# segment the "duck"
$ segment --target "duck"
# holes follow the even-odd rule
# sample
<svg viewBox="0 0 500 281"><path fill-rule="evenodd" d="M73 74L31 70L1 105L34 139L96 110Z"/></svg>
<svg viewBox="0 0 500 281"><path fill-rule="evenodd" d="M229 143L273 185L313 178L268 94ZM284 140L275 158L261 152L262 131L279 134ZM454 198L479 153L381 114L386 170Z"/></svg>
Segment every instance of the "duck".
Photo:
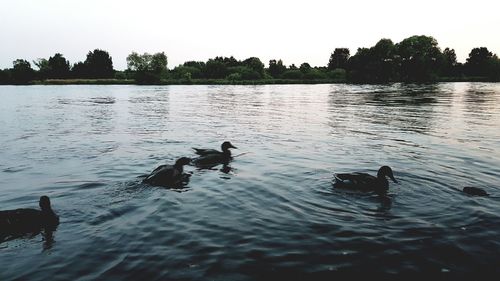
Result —
<svg viewBox="0 0 500 281"><path fill-rule="evenodd" d="M221 144L221 151L213 149L207 149L193 148L195 151L195 153L200 156L192 160L195 165L200 166L206 166L222 164L227 164L232 158L230 148L238 149L228 141L226 141Z"/></svg>
<svg viewBox="0 0 500 281"><path fill-rule="evenodd" d="M489 194L484 190L480 188L469 186L467 186L463 188L463 192L469 194L469 195L478 196L489 196Z"/></svg>
<svg viewBox="0 0 500 281"><path fill-rule="evenodd" d="M52 209L50 200L48 196L40 196L39 203L40 210L26 208L0 211L0 234L7 234L37 232L44 228L52 231L59 223L59 217Z"/></svg>
<svg viewBox="0 0 500 281"><path fill-rule="evenodd" d="M145 177L142 182L151 185L155 186L172 187L181 184L186 181L189 175L183 173L183 166L188 165L191 161L191 159L186 157L181 157L176 161L174 165L162 165L153 170L150 174Z"/></svg>
<svg viewBox="0 0 500 281"><path fill-rule="evenodd" d="M364 191L374 191L378 193L382 193L387 191L389 187L388 176L395 184L397 181L394 177L392 169L388 166L382 166L378 171L376 177L365 173L343 173L334 175L334 186L338 188L346 188Z"/></svg>
<svg viewBox="0 0 500 281"><path fill-rule="evenodd" d="M224 141L221 145L221 150L223 151L219 151L214 149L208 149L192 148L194 149L196 154L202 156L208 155L211 154L229 154L227 155L231 156L231 151L228 149L232 148L237 149L236 147L232 145L229 141Z"/></svg>

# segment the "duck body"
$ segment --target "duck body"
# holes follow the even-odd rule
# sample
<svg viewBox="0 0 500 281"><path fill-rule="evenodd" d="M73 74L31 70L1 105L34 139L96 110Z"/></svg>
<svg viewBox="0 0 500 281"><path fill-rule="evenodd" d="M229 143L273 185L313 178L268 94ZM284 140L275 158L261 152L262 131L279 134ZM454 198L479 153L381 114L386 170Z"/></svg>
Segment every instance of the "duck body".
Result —
<svg viewBox="0 0 500 281"><path fill-rule="evenodd" d="M469 194L469 195L478 196L488 196L489 194L484 190L480 188L469 186L463 188L463 192Z"/></svg>
<svg viewBox="0 0 500 281"><path fill-rule="evenodd" d="M199 156L192 161L194 165L201 166L211 166L221 164L228 164L232 157L231 153L230 148L237 148L227 141L221 144L221 150L223 151L218 151L214 149L205 149L193 148Z"/></svg>
<svg viewBox="0 0 500 281"><path fill-rule="evenodd" d="M20 233L36 232L41 230L42 228L51 229L55 228L59 223L59 218L51 208L49 198L46 196L42 196L39 203L41 210L31 209L26 208L11 210L0 211L0 234L5 235Z"/></svg>
<svg viewBox="0 0 500 281"><path fill-rule="evenodd" d="M221 154L224 153L215 149L208 149L192 148L195 150L195 154L202 156L210 154Z"/></svg>
<svg viewBox="0 0 500 281"><path fill-rule="evenodd" d="M183 157L178 159L174 165L162 165L153 170L146 178L144 178L143 182L154 186L160 186L169 187L178 185L185 181L189 175L183 174L183 166L189 164L191 160L190 158Z"/></svg>
<svg viewBox="0 0 500 281"><path fill-rule="evenodd" d="M386 177L388 177L397 183L393 175L392 169L387 166L382 166L379 170L376 177L365 173L361 173L357 172L353 173L342 173L334 175L334 183L333 183L336 188L346 188L355 190L366 191L374 191L378 193L383 193L387 191L389 187L389 183Z"/></svg>

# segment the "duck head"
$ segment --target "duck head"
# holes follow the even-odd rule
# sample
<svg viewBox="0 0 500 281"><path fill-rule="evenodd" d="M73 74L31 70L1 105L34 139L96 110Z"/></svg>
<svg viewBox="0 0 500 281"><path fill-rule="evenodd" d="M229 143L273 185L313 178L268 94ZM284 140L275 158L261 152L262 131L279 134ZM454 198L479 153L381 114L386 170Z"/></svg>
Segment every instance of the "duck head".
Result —
<svg viewBox="0 0 500 281"><path fill-rule="evenodd" d="M234 146L228 141L226 141L222 143L221 148L223 152L227 151L230 149L228 148L232 148L236 149L238 148Z"/></svg>
<svg viewBox="0 0 500 281"><path fill-rule="evenodd" d="M191 161L191 159L187 157L182 157L180 158L176 161L174 166L179 167L183 167L181 166L188 165Z"/></svg>
<svg viewBox="0 0 500 281"><path fill-rule="evenodd" d="M42 211L51 211L51 205L50 200L48 196L41 196L39 201L39 205Z"/></svg>
<svg viewBox="0 0 500 281"><path fill-rule="evenodd" d="M383 166L378 170L377 177L377 178L382 179L386 179L384 178L388 177L395 183L397 183L397 181L394 177L392 169L388 166Z"/></svg>

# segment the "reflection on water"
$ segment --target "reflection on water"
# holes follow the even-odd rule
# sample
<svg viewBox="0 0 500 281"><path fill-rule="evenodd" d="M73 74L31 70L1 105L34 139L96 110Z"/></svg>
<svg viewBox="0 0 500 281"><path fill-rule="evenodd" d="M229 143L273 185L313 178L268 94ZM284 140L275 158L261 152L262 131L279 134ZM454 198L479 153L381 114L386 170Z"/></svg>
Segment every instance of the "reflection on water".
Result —
<svg viewBox="0 0 500 281"><path fill-rule="evenodd" d="M454 277L463 277L473 273L499 273L498 260L500 225L498 188L500 149L500 85L488 83L445 83L441 84L210 86L64 86L0 87L0 159L0 210L30 206L42 194L49 195L62 222L56 231L0 243L0 280L88 279L221 279L234 280L277 279L329 279L339 273L418 273L436 273ZM223 140L229 140L238 147L232 163L205 169L187 166L184 170L191 175L189 183L181 191L143 185L140 177L159 165L172 163L181 156L195 157L191 147L218 147ZM380 165L391 165L399 182L392 185L385 196L334 189L331 183L332 173L357 171L375 174ZM464 186L478 186L487 190L491 197L469 197L459 191Z"/></svg>

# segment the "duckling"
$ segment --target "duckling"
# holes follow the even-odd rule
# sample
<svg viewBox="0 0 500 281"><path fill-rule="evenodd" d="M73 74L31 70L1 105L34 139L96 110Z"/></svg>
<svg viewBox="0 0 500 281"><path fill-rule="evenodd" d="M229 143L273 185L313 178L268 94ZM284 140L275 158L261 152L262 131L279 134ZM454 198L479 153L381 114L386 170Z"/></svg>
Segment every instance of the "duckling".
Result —
<svg viewBox="0 0 500 281"><path fill-rule="evenodd" d="M193 148L196 154L201 155L197 158L193 159L193 163L198 166L207 166L221 164L227 164L232 158L230 148L238 149L228 141L224 141L221 146L222 152L214 149L203 149Z"/></svg>
<svg viewBox="0 0 500 281"><path fill-rule="evenodd" d="M396 179L394 178L392 169L388 166L383 166L378 170L377 177L364 173L351 173L335 174L334 177L335 177L334 186L338 188L347 188L359 190L364 191L374 191L380 193L386 192L389 187L389 183L386 177L389 177L393 182L397 183Z"/></svg>
<svg viewBox="0 0 500 281"><path fill-rule="evenodd" d="M143 182L154 186L158 186L171 187L180 184L187 179L189 175L183 173L183 166L187 165L191 162L191 158L183 157L177 160L174 165L162 165L153 170L146 178L144 178Z"/></svg>
<svg viewBox="0 0 500 281"><path fill-rule="evenodd" d="M5 234L24 233L40 231L41 228L52 229L56 227L59 223L59 218L52 209L49 197L45 196L41 196L39 200L39 205L41 210L31 209L26 208L20 209L0 211L0 234Z"/></svg>

